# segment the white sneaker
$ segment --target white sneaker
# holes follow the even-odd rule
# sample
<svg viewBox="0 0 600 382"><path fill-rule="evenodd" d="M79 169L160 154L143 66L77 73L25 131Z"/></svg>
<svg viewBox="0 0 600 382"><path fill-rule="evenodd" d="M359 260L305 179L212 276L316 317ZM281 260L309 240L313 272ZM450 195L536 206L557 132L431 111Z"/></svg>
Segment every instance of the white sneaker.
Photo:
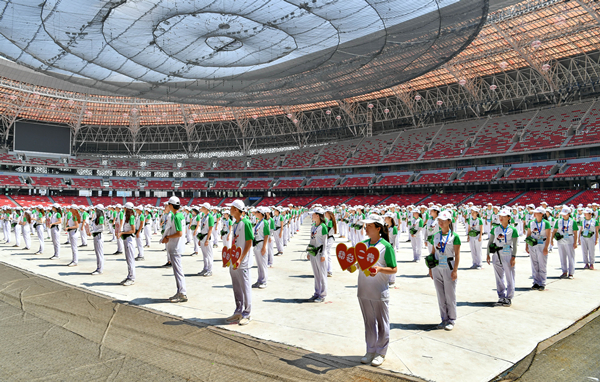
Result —
<svg viewBox="0 0 600 382"><path fill-rule="evenodd" d="M72 267L77 266L77 263L73 262L72 262L68 264L68 267Z"/></svg>
<svg viewBox="0 0 600 382"><path fill-rule="evenodd" d="M260 284L258 285L258 289L263 289L267 288L267 284L265 282L264 284Z"/></svg>
<svg viewBox="0 0 600 382"><path fill-rule="evenodd" d="M372 362L376 355L376 353L366 353L361 359L361 363L364 364L369 364Z"/></svg>
<svg viewBox="0 0 600 382"><path fill-rule="evenodd" d="M251 317L249 316L244 318L243 318L240 320L238 324L241 326L243 326L249 324L251 320Z"/></svg>
<svg viewBox="0 0 600 382"><path fill-rule="evenodd" d="M52 256L52 257L48 259L52 260L56 260L60 258L57 256Z"/></svg>
<svg viewBox="0 0 600 382"><path fill-rule="evenodd" d="M135 284L135 281L130 279L126 279L122 284L124 286L130 286Z"/></svg>
<svg viewBox="0 0 600 382"><path fill-rule="evenodd" d="M454 326L452 323L448 323L444 328L446 331L450 331L453 330Z"/></svg>
<svg viewBox="0 0 600 382"><path fill-rule="evenodd" d="M238 313L236 313L231 316L226 318L226 322L232 323L234 322L238 322L242 319L242 315Z"/></svg>
<svg viewBox="0 0 600 382"><path fill-rule="evenodd" d="M213 275L212 271L207 271L201 276L205 277L209 277Z"/></svg>
<svg viewBox="0 0 600 382"><path fill-rule="evenodd" d="M204 276L204 274L208 271L205 270L203 270L197 274L200 276Z"/></svg>
<svg viewBox="0 0 600 382"><path fill-rule="evenodd" d="M371 366L377 367L381 366L384 362L385 361L385 357L383 356L378 354L372 361L371 364Z"/></svg>
<svg viewBox="0 0 600 382"><path fill-rule="evenodd" d="M92 271L91 275L99 275L103 273L101 272L100 272L97 270L93 272Z"/></svg>

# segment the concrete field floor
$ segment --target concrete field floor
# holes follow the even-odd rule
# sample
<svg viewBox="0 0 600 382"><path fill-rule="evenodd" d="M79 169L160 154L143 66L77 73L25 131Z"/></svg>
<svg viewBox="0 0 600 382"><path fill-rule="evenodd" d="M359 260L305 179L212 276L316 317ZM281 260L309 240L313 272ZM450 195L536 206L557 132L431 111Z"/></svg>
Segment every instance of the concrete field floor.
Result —
<svg viewBox="0 0 600 382"><path fill-rule="evenodd" d="M197 275L202 269L202 256L183 256L189 301L182 304L172 304L166 299L175 293L175 281L170 268L162 268L167 258L157 235L153 235L151 249L145 249L146 261L136 262L136 285L126 287L119 284L127 272L124 255L106 255L104 275L90 276L96 264L92 241L84 248L80 248L79 266L70 268L66 266L71 260L70 245L61 245L61 260L50 261L52 243L47 239L44 255L33 255L39 244L36 237L32 237L32 251L12 248L14 233L10 244L0 245L0 261L43 277L20 289L17 282L0 280L1 300L16 309L11 313L2 313L12 317L23 315L29 306L56 306L49 310L60 313L61 318L50 323L58 330L51 330L37 319L47 320L46 314L31 320L31 325L40 325L37 334L59 332L60 328L84 336L69 325L103 322L89 339L90 359L81 361L87 365L97 363L100 356L127 360L129 369L141 368L136 362L148 362L158 369L145 369L148 379L165 379L165 363L184 363L188 369L172 374L178 378L197 380L227 380L217 370L207 376L206 369L189 362L197 358L187 358L193 347L211 349L200 336L193 342L193 334L182 332L177 334L189 352L172 351L163 358L148 342L133 360L126 350L139 348L140 335L154 333L150 326L163 318L137 320L138 312L156 311L171 316L172 326L203 328L227 338L240 336L253 344L244 347L267 346L289 366L302 371L311 370L304 376L273 371L274 357L263 362L257 352L251 367L239 368L240 373L265 370L264 376L295 380L317 378L321 380L384 380L392 375L405 379L418 378L436 381L487 381L515 368L545 340L568 328L600 306L600 273L582 269L580 248L575 251L578 264L574 280L559 280L560 266L557 248L549 254L547 289L543 292L531 291L531 266L522 242L519 246L516 269L516 292L512 307L493 307L497 297L492 266L485 265L482 270L471 270L471 256L463 227L459 224L458 231L463 241L457 286L458 318L454 331L435 330L440 320L435 290L424 262L414 263L410 243L406 243L407 234L401 234L401 244L397 256L399 272L390 303L391 337L386 361L379 370L366 366L354 367L365 352L363 321L356 296L356 273L342 272L333 256L334 277L328 278L328 294L325 304L307 302L313 291L312 271L304 252L309 240L309 218L304 224L269 271L268 288L261 290L253 288L252 321L248 326L226 325L223 319L233 313L234 301L229 273L220 262L221 245L215 249L214 276L205 278ZM119 320L124 309L132 309L121 328L132 336L116 340L108 329L111 320ZM71 304L73 290L88 296L84 308L76 309ZM9 380L43 379L54 374L60 380L60 370L35 377L30 373ZM104 242L105 253L114 253L116 243ZM47 287L48 279L59 281L61 288ZM1 365L0 377L13 376L4 372L9 366ZM221 347L228 345L215 341L216 350L226 353ZM285 358L284 351L293 351L295 355ZM191 242L187 247L188 254L194 250ZM257 274L254 268L251 273L254 283ZM113 368L107 375L121 372ZM34 278L20 275L17 280ZM217 354L216 365L223 366ZM61 234L61 242L66 241L66 235Z"/></svg>

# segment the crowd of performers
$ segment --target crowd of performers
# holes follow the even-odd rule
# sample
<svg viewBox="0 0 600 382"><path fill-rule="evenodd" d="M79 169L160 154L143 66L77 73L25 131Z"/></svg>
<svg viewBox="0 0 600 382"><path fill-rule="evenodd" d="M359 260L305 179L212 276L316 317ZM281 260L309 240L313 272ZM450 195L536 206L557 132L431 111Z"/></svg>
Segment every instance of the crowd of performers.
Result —
<svg viewBox="0 0 600 382"><path fill-rule="evenodd" d="M389 287L395 284L397 270L396 253L403 238L411 244L413 262L424 261L437 293L441 320L438 329L453 330L457 317L456 289L462 242L456 227L462 225L469 248L472 269L482 269L484 261L493 267L498 298L496 306L510 307L515 293L515 259L519 245L523 245L530 258L534 290L542 291L546 288L548 254L556 249L559 254L563 279L574 279L576 248L580 246L585 269L594 269L595 249L598 244L598 204L552 207L543 202L538 206L476 206L471 203L461 206L433 204L417 206L386 205L382 206L312 206L310 210L294 205L249 208L239 199L221 208L209 205L181 206L179 198L173 196L162 207L136 206L129 202L124 205L104 206L61 206L22 208L3 207L1 218L5 243L28 250L32 248L31 236L37 235L39 244L38 255L46 254L45 238L51 239L53 246L51 260L61 260L61 232L66 231L72 255L68 267L78 266L78 248L87 246L92 239L97 265L91 275L101 275L104 270L104 242L116 242L117 250L113 255L125 254L128 274L121 283L124 287L134 285L136 278L136 261L144 261L144 249L150 247L152 234L159 235L167 255L164 267L172 267L177 291L169 300L175 304L188 301L185 279L181 259L189 242L194 246L191 256L203 255L203 268L198 275L205 277L213 276L214 250L219 243L228 248L237 247L241 253L229 267L234 293L235 311L225 322L246 325L251 321L252 288L267 288L269 270L276 256L282 255L290 239L299 232L305 218L311 218L310 239L306 251L314 276L314 293L308 301L319 303L325 301L327 294L327 277L333 277L336 259L335 240L347 240L354 246L362 242L378 251L380 256L369 272L358 272L358 300L364 319L367 354L361 359L362 363L378 366L384 362L389 340ZM256 282L252 284L250 271L255 261L259 273Z"/></svg>

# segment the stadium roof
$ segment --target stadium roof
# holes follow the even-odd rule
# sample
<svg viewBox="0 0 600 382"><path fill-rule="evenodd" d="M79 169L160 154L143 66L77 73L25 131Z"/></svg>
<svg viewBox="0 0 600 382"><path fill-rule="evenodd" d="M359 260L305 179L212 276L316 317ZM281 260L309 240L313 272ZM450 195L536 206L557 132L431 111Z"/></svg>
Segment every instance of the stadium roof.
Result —
<svg viewBox="0 0 600 382"><path fill-rule="evenodd" d="M200 2L193 0L128 0L1 0L0 5L0 55L22 66L58 79L59 88L69 91L118 95L172 102L227 106L260 106L289 105L342 99L380 90L412 79L445 63L470 43L484 24L488 11L488 0L232 0ZM11 70L11 79L42 84L31 80L30 71Z"/></svg>

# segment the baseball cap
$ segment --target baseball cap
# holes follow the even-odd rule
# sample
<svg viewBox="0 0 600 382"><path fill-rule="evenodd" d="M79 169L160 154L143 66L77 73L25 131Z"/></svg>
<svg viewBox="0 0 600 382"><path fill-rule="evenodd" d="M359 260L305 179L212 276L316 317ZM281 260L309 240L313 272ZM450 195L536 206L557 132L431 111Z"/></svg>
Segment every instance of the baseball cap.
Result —
<svg viewBox="0 0 600 382"><path fill-rule="evenodd" d="M243 201L238 199L236 200L235 200L231 203L227 203L226 206L230 207L234 207L239 210L242 211L244 211L245 207L245 205Z"/></svg>
<svg viewBox="0 0 600 382"><path fill-rule="evenodd" d="M378 223L382 225L385 225L384 220L382 216L375 214L369 214L367 218L362 220L362 223L366 224L373 223Z"/></svg>
<svg viewBox="0 0 600 382"><path fill-rule="evenodd" d="M171 196L168 201L168 204L179 206L180 204L180 200L179 198L175 196Z"/></svg>

